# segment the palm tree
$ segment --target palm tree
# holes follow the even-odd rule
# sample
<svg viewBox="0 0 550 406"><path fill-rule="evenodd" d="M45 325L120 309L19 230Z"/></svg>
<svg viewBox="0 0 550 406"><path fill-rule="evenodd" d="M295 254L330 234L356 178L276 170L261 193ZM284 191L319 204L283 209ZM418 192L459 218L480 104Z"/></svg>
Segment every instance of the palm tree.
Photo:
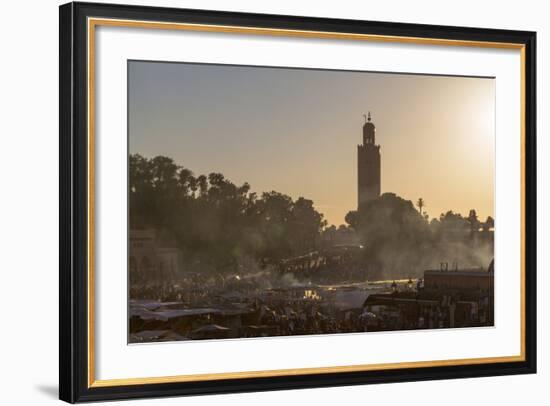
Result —
<svg viewBox="0 0 550 406"><path fill-rule="evenodd" d="M417 205L419 209L419 212L422 216L423 214L423 210L421 210L425 207L425 203L423 199L423 198L420 197L417 202Z"/></svg>

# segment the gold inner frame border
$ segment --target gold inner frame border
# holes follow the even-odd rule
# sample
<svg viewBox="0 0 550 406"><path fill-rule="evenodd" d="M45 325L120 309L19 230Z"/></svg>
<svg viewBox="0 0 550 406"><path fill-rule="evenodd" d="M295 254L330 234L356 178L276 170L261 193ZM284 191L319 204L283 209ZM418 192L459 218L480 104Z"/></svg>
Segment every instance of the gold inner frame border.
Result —
<svg viewBox="0 0 550 406"><path fill-rule="evenodd" d="M257 378L352 372L361 372L410 368L418 368L520 362L526 360L525 335L525 182L525 109L525 44L515 43L461 40L333 32L283 29L237 26L179 23L101 18L87 18L87 46L88 122L87 132L88 140L88 262L87 276L88 296L88 388L151 384L206 381L229 379ZM95 156L94 144L95 134L95 30L97 26L121 27L243 34L325 39L334 39L431 45L506 49L519 50L521 67L520 74L521 90L520 111L521 165L521 251L520 287L520 354L511 356L391 363L337 366L257 371L229 372L152 377L128 378L100 380L95 380L95 313L94 243L95 239L94 226Z"/></svg>

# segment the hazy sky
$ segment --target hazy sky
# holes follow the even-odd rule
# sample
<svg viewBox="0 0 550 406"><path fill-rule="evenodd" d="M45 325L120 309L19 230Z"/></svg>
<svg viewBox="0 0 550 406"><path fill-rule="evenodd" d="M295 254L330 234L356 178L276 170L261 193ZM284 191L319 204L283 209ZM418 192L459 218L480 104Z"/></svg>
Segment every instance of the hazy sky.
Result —
<svg viewBox="0 0 550 406"><path fill-rule="evenodd" d="M475 207L481 220L494 213L494 125L495 93L494 79L354 72L131 61L129 65L129 151L149 157L167 155L197 175L220 172L235 183L249 182L254 192L274 190L296 198L300 196L313 200L330 224L343 224L345 213L357 207L357 147L362 137L363 115L370 110L376 129L376 142L381 145L382 192L393 192L414 202L422 196L430 217L438 217L440 213L450 210L467 215L469 210Z"/></svg>

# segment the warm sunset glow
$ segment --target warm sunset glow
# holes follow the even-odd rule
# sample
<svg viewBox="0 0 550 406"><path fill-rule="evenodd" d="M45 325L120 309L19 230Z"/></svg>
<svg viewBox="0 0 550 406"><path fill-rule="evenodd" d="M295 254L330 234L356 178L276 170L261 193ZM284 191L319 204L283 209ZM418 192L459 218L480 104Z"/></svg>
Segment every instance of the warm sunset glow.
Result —
<svg viewBox="0 0 550 406"><path fill-rule="evenodd" d="M343 224L346 213L357 208L357 145L361 142L363 114L370 110L376 129L376 143L381 145L382 192L393 192L415 203L420 196L424 199L429 217L437 217L444 211L452 210L467 215L470 209L476 209L480 219L494 215L494 129L495 79L295 69L243 67L171 63L131 62L129 72L129 151L147 156L165 155L197 174L220 172L235 183L249 182L255 192L276 190L296 198L300 196L313 200L330 224Z"/></svg>

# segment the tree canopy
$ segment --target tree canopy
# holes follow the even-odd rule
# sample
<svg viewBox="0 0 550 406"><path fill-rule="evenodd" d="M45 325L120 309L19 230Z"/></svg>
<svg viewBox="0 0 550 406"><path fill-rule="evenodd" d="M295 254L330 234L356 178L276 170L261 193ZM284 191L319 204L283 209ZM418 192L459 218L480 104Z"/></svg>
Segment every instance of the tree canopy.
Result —
<svg viewBox="0 0 550 406"><path fill-rule="evenodd" d="M344 226L328 228L322 214L315 209L313 201L302 197L295 199L276 191L253 193L248 182L238 186L219 173L196 175L188 168L178 165L170 158L163 156L148 158L136 154L130 156L129 189L130 229L155 229L163 238L171 240L182 250L187 268L195 266L202 271L232 272L244 267L263 264L305 254L319 248L322 233L331 234L346 232L346 239L351 241ZM427 205L421 197L417 202L418 210L413 203L392 193L384 193L378 198L362 205L357 211L350 211L345 218L349 232L355 235L364 247L361 261L372 277L419 276L424 269L432 268L444 261L461 267L474 266L487 266L492 257L494 220L489 216L485 222L480 221L474 209L466 216L449 211L430 221L423 208Z"/></svg>
<svg viewBox="0 0 550 406"><path fill-rule="evenodd" d="M259 261L265 258L276 260L295 255L314 249L319 234L326 224L322 214L316 211L311 200L300 197L295 200L288 196L274 191L263 193L259 196L251 191L248 182L237 186L219 173L195 176L191 170L178 165L170 158L159 156L149 159L137 154L130 156L129 192L130 210L130 227L134 229L152 228L162 232L176 241L177 246L184 251L185 257L192 262L201 264L201 269L236 270L241 262L252 258Z"/></svg>
<svg viewBox="0 0 550 406"><path fill-rule="evenodd" d="M492 257L492 234L487 233L488 229L494 226L494 222L490 216L485 224L478 220L475 210L471 210L468 217L449 211L431 221L420 211L426 203L418 204L420 210L415 209L413 203L400 197L393 193L384 193L379 198L363 204L358 210L349 212L346 217L346 222L355 229L365 246L365 261L375 270L388 276L420 275L423 270L435 267L442 262L448 262L449 266L464 267L487 267ZM482 229L486 233L479 233Z"/></svg>

